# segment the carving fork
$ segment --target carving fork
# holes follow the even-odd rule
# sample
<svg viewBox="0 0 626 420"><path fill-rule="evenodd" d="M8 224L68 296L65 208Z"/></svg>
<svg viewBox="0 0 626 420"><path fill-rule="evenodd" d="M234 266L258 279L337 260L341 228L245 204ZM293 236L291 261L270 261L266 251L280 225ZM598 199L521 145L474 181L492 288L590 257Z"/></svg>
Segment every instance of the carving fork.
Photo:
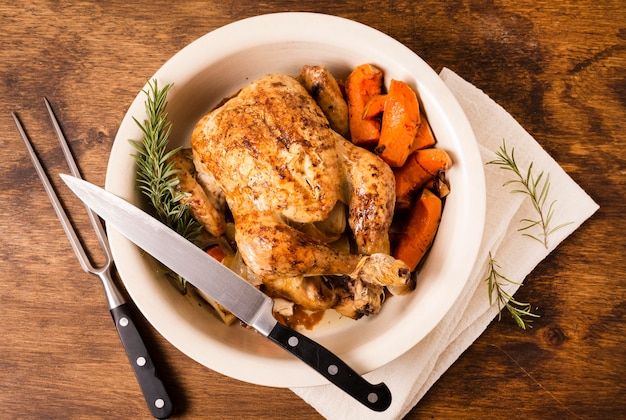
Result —
<svg viewBox="0 0 626 420"><path fill-rule="evenodd" d="M106 259L102 266L94 267L90 261L41 164L16 114L12 113L13 118L36 170L50 199L53 207L66 233L83 270L99 277L104 288L107 302L121 340L133 369L150 411L155 418L162 419L168 418L173 414L174 406L158 374L141 336L132 318L130 308L119 290L112 280L110 273L112 258L106 234L99 218L87 207L87 211L97 237ZM80 178L80 174L64 136L48 100L44 98L45 105L71 172L74 177Z"/></svg>

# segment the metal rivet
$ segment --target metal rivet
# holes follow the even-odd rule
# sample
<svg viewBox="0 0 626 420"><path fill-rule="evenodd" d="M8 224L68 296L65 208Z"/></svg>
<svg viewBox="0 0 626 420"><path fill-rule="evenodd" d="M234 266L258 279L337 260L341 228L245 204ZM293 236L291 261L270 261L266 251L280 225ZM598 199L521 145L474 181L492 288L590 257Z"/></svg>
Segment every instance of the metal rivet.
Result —
<svg viewBox="0 0 626 420"><path fill-rule="evenodd" d="M156 408L163 408L165 404L165 401L163 399L159 398L160 399L155 400L154 404Z"/></svg>
<svg viewBox="0 0 626 420"><path fill-rule="evenodd" d="M136 361L137 365L140 366L144 366L146 363L146 359L143 357L138 357Z"/></svg>
<svg viewBox="0 0 626 420"><path fill-rule="evenodd" d="M293 336L288 339L288 344L292 347L296 347L298 345L299 341L297 337Z"/></svg>
<svg viewBox="0 0 626 420"><path fill-rule="evenodd" d="M328 369L327 369L329 374L332 375L336 375L338 372L338 367L335 365L329 365Z"/></svg>
<svg viewBox="0 0 626 420"><path fill-rule="evenodd" d="M119 325L123 326L121 327L126 327L129 323L129 322L128 318L124 317L121 317L119 321Z"/></svg>
<svg viewBox="0 0 626 420"><path fill-rule="evenodd" d="M378 400L378 395L375 393L370 393L367 398L370 403L376 403Z"/></svg>

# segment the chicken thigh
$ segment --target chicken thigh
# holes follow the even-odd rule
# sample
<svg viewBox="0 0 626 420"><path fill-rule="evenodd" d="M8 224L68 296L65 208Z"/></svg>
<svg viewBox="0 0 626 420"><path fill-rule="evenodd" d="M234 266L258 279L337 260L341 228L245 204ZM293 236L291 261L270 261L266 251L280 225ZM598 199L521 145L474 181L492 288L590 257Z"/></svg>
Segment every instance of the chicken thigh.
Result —
<svg viewBox="0 0 626 420"><path fill-rule="evenodd" d="M310 308L350 307L343 312L357 318L364 313L377 312L384 295L384 285L400 294L415 287L408 266L389 256L389 229L393 215L395 199L395 185L392 171L383 161L370 152L355 146L330 128L328 121L313 99L294 77L276 74L264 77L250 84L220 107L203 117L196 125L191 140L196 171L214 182L221 191L232 214L236 228L235 239L240 253L247 265L275 295L285 297ZM358 251L357 255L339 251L297 226L308 226L325 220L342 203L348 206L348 223L353 232ZM358 288L360 294L379 302L354 303L359 299L332 292L334 285L327 284L322 276L347 276L352 280L351 289Z"/></svg>

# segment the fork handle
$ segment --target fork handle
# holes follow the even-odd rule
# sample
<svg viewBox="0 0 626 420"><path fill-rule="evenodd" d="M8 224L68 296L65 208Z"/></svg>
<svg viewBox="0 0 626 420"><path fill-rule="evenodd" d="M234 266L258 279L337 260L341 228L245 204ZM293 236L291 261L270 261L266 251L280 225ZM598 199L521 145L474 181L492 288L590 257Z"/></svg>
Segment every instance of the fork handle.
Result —
<svg viewBox="0 0 626 420"><path fill-rule="evenodd" d="M174 406L158 374L141 336L132 318L130 308L128 303L123 303L110 311L124 347L151 414L158 419L167 419L174 413Z"/></svg>

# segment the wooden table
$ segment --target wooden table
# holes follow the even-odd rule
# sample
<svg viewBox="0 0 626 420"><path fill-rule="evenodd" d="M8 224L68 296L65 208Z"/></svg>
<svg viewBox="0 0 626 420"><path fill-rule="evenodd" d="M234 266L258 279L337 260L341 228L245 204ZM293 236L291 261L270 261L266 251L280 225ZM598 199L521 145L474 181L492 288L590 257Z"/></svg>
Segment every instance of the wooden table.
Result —
<svg viewBox="0 0 626 420"><path fill-rule="evenodd" d="M597 1L349 1L322 5L316 0L262 2L240 1L59 2L14 0L0 4L0 135L2 158L0 277L0 418L150 418L95 279L81 271L35 173L11 119L9 111L17 111L51 175L66 170L61 152L47 120L41 97L46 95L53 103L86 179L103 186L108 156L118 126L138 90L162 64L182 47L204 34L229 22L261 13L304 10L333 14L363 22L403 42L437 70L448 66L504 106L600 205L601 209L531 273L517 297L533 303L541 316L528 331L520 330L508 316L493 324L458 360L413 410L408 418L626 418L626 322L625 122L626 118L626 10L621 0ZM160 337L142 317L140 325L178 407L177 418L318 418L318 413L288 390L254 386L224 377L194 362ZM72 213L82 210L62 191Z"/></svg>

